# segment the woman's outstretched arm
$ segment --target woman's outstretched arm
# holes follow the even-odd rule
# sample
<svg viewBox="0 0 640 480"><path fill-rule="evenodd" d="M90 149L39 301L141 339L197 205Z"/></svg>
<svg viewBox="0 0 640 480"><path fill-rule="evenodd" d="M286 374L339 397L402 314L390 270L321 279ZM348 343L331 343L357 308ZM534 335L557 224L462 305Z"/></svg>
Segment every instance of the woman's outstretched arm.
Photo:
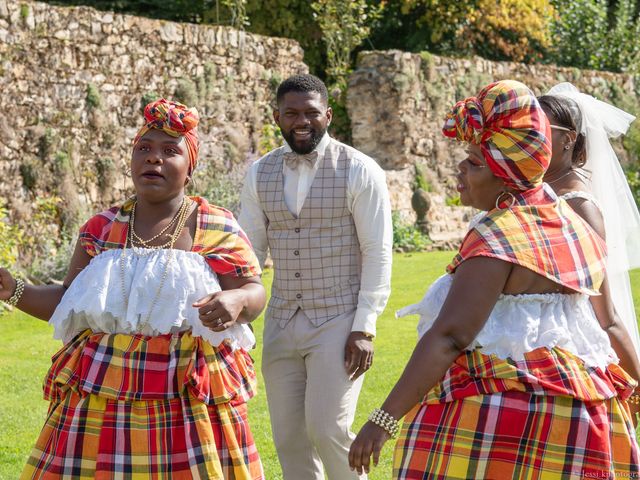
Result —
<svg viewBox="0 0 640 480"><path fill-rule="evenodd" d="M62 285L46 285L40 286L25 284L23 293L16 306L19 309L28 314L45 321L49 320L55 310L66 290L76 277L90 262L91 258L82 247L79 242L77 242L72 256L67 274ZM7 300L14 294L17 285L16 280L6 268L0 268L0 300Z"/></svg>

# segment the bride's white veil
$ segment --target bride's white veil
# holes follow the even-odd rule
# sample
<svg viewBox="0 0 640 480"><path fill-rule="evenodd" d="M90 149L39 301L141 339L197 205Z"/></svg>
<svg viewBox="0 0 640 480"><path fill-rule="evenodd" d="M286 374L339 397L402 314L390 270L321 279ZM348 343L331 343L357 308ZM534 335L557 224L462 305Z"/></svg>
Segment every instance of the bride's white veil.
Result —
<svg viewBox="0 0 640 480"><path fill-rule="evenodd" d="M584 169L590 172L590 188L601 208L604 218L608 253L607 272L612 299L617 312L631 336L640 358L640 340L628 273L630 269L640 267L640 215L623 171L609 140L627 132L630 124L636 117L580 91L570 83L563 82L550 89L547 95L572 99L578 104L582 118L578 126L586 141L586 154L587 160Z"/></svg>

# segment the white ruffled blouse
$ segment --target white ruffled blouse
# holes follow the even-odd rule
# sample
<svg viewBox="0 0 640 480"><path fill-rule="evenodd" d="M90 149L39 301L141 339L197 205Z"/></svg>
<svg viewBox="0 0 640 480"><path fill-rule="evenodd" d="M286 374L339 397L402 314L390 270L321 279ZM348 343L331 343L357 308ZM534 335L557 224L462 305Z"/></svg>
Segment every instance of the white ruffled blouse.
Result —
<svg viewBox="0 0 640 480"><path fill-rule="evenodd" d="M587 366L604 368L611 363L617 363L618 359L604 330L600 327L588 297L583 294L535 294L507 295L501 294L486 323L467 350L480 348L483 353L489 355L493 354L503 359L523 360L525 353L541 347L551 348L559 347L581 358ZM401 317L412 314L420 314L420 320L417 327L420 338L432 327L449 292L454 275L446 274L436 280L419 303L405 307L397 312L396 316Z"/></svg>
<svg viewBox="0 0 640 480"><path fill-rule="evenodd" d="M127 248L122 265L122 249L106 250L93 258L74 280L67 290L49 322L54 328L54 338L68 342L78 333L88 328L95 332L132 334L136 333L153 336L190 330L193 336L203 338L215 347L226 341L233 349L241 348L250 349L255 343L255 337L247 324L236 324L222 332L215 332L203 325L199 318L198 309L191 305L207 295L221 290L217 277L200 254L174 249L153 250L137 249L140 255ZM165 269L168 260L171 264ZM122 279L124 270L124 286Z"/></svg>

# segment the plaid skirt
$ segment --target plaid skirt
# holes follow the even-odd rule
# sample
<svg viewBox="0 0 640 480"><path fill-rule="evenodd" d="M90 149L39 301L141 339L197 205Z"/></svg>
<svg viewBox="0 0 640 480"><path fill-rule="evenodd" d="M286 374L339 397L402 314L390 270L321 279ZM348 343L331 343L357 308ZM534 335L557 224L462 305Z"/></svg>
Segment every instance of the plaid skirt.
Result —
<svg viewBox="0 0 640 480"><path fill-rule="evenodd" d="M487 356L476 351L462 354L437 386L405 418L394 453L394 479L432 479L597 479L640 478L640 455L626 399L634 387L634 383L618 365L610 365L606 370L585 367L579 358L558 349L539 349L528 354L522 363Z"/></svg>
<svg viewBox="0 0 640 480"><path fill-rule="evenodd" d="M224 344L215 348L202 339L187 332L150 337L136 335L93 333L85 330L55 355L44 384L45 399L50 401L48 417L20 479L129 479L133 480L188 479L253 480L264 478L261 463L247 421L246 401L253 396L255 389L255 374L250 356L243 350L232 351Z"/></svg>

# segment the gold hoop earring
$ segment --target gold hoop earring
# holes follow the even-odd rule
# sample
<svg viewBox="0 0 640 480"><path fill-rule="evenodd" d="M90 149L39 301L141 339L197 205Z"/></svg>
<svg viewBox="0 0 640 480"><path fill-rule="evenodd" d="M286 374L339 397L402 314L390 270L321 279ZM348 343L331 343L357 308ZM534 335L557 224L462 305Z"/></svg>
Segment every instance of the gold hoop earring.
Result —
<svg viewBox="0 0 640 480"><path fill-rule="evenodd" d="M502 210L510 208L516 200L514 195L510 192L506 191L504 191L500 193L496 199L495 206L496 209ZM501 203L505 203L510 200L509 204L502 208L500 206Z"/></svg>

